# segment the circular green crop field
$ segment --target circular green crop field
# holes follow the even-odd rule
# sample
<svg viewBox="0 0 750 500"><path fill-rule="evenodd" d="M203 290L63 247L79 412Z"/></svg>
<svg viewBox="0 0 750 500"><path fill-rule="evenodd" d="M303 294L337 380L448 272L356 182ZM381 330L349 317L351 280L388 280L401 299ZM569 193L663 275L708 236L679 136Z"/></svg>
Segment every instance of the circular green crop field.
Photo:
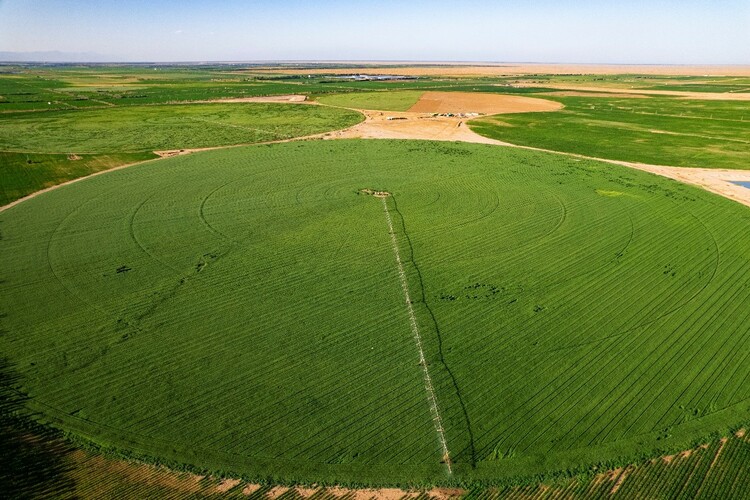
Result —
<svg viewBox="0 0 750 500"><path fill-rule="evenodd" d="M91 178L38 196L0 214L0 347L19 391L28 395L28 406L51 424L102 445L142 457L262 478L310 482L333 481L362 484L447 483L545 473L679 447L747 420L750 413L750 262L750 209L673 181L607 164L490 146L412 141L320 141L231 149L157 161Z"/></svg>

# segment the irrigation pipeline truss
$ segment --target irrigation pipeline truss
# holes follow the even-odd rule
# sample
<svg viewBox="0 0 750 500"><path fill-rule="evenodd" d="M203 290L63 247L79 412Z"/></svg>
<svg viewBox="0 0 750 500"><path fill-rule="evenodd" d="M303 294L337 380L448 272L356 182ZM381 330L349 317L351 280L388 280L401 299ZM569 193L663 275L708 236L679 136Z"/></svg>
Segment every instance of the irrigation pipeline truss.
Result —
<svg viewBox="0 0 750 500"><path fill-rule="evenodd" d="M382 201L391 240L392 247L396 260L401 285L404 296L411 327L412 334L418 350L419 358L419 364L422 368L425 387L427 393L427 397L433 422L438 436L442 451L442 457L447 466L449 474L452 474L452 469L449 452L446 441L444 428L438 406L437 399L423 350L422 341L412 303L405 272L398 247L391 216L387 204L387 199L388 195L379 196Z"/></svg>

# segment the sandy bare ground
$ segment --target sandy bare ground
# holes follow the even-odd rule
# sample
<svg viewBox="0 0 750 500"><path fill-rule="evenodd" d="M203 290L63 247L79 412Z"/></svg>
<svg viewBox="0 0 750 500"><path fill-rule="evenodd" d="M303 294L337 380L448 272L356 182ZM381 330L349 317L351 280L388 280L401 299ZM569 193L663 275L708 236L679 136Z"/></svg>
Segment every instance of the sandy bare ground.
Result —
<svg viewBox="0 0 750 500"><path fill-rule="evenodd" d="M415 76L445 76L466 77L541 74L592 74L601 75L624 74L640 74L674 76L750 76L750 65L606 65L584 64L531 64L505 63L491 64L449 63L411 64L397 65L385 62L368 62L354 61L353 64L362 64L356 67L331 69L323 67L305 68L253 68L247 71L255 73L260 72L295 74L393 74Z"/></svg>
<svg viewBox="0 0 750 500"><path fill-rule="evenodd" d="M729 92L723 93L678 91L656 90L630 89L618 87L594 86L579 85L573 84L545 83L543 86L549 88L560 89L564 91L574 91L592 93L598 93L605 97L609 97L613 94L628 95L651 96L662 96L677 97L694 100L721 100L744 101L750 101L750 93L736 93ZM520 87L538 87L539 84L528 82L515 84Z"/></svg>
<svg viewBox="0 0 750 500"><path fill-rule="evenodd" d="M561 103L549 100L522 96L464 92L445 92L427 91L420 98L408 111L416 113L467 113L496 114L555 111L563 108Z"/></svg>
<svg viewBox="0 0 750 500"><path fill-rule="evenodd" d="M500 145L510 145L503 142L481 136L470 130L464 118L433 116L427 113L395 112L387 112L362 110L366 117L365 121L346 130L327 134L325 139L345 139L349 138L368 139L414 139L448 141L458 141Z"/></svg>

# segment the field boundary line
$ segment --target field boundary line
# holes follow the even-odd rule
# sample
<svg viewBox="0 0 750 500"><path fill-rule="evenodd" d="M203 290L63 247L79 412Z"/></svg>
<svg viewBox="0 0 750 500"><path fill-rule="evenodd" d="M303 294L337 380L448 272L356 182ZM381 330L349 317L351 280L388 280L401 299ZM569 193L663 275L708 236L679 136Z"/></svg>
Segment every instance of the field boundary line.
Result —
<svg viewBox="0 0 750 500"><path fill-rule="evenodd" d="M439 412L437 399L429 372L422 345L422 341L412 303L405 272L398 247L392 221L386 200L388 196L381 197L394 255L396 260L401 285L410 322L411 331L417 347L419 355L419 363L422 368L425 387L434 425L441 445L442 457L447 466L449 474L452 474L452 470L449 451L447 445L444 429L441 416Z"/></svg>

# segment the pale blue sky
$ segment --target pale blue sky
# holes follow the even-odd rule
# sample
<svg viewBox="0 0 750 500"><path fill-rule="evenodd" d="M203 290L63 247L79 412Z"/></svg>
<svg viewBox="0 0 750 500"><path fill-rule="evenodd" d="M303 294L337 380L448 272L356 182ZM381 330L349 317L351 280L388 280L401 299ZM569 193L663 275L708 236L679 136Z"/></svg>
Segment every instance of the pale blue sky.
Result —
<svg viewBox="0 0 750 500"><path fill-rule="evenodd" d="M333 0L307 1L226 0L222 1L184 0L0 0L0 51L57 51L96 53L117 61L387 60L684 64L750 64L750 0L598 0L554 0L379 1Z"/></svg>

